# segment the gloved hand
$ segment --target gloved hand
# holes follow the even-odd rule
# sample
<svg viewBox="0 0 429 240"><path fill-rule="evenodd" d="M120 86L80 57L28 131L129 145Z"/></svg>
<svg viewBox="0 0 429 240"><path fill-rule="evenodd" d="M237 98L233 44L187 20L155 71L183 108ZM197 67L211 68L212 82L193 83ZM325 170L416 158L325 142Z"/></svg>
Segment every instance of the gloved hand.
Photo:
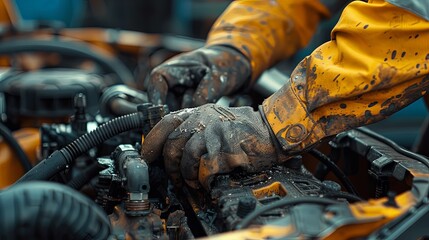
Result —
<svg viewBox="0 0 429 240"><path fill-rule="evenodd" d="M274 164L283 162L289 158L280 148L275 138L271 137L270 128L263 119L261 113L249 107L228 108L212 104L208 104L197 108L187 109L172 113L164 117L150 132L145 138L142 148L142 156L151 163L163 155L165 168L176 186L181 186L182 182L181 177L193 188L198 188L202 185L205 189L209 189L215 175L230 172L236 168L240 168L248 172L257 172L268 168Z"/></svg>
<svg viewBox="0 0 429 240"><path fill-rule="evenodd" d="M230 47L222 46L208 46L190 52L178 55L167 61L154 69L146 83L146 89L148 93L149 99L154 105L165 104L169 104L170 109L174 109L198 106L203 104L216 102L220 97L228 95L239 89L246 81L250 80L250 64L246 57L237 50ZM167 102L167 95L169 100L173 97L171 101ZM172 106L175 102L177 106Z"/></svg>

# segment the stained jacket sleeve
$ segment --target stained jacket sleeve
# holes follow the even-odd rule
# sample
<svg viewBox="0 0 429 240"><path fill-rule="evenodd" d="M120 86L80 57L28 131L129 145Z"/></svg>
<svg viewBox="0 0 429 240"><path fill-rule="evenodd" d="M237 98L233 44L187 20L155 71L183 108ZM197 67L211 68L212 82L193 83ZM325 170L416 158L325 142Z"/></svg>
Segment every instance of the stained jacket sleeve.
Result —
<svg viewBox="0 0 429 240"><path fill-rule="evenodd" d="M328 136L350 129L375 122L383 119L411 103L425 94L429 86L429 22L411 11L396 6L382 0L369 0L368 2L354 1L345 8L339 21L331 34L331 40L318 48L309 56L304 59L294 70L289 81L277 92L265 100L263 104L263 111L271 128L284 149L292 153L304 150Z"/></svg>
<svg viewBox="0 0 429 240"><path fill-rule="evenodd" d="M252 80L254 80L266 69L278 61L292 55L299 49L305 46L311 38L320 20L330 15L329 9L318 0L240 0L233 2L214 24L208 36L207 45L228 45L237 49L247 57L250 61L252 69ZM346 0L330 0L343 2Z"/></svg>

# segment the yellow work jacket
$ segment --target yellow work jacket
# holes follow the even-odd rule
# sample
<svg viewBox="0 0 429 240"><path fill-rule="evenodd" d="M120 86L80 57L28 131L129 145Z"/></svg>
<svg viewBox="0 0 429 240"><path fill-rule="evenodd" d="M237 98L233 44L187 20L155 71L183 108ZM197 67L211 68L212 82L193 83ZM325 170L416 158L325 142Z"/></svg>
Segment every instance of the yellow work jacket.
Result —
<svg viewBox="0 0 429 240"><path fill-rule="evenodd" d="M313 53L300 62L293 72L289 81L278 91L263 102L263 111L268 122L284 150L292 153L302 151L325 138L343 131L378 121L385 118L416 100L426 93L429 83L429 23L428 19L429 3L425 0L369 0L368 2L354 1L347 5L331 34L331 40L317 48ZM330 16L330 10L319 0L243 0L234 2L215 23L208 37L207 45L229 45L241 51L251 62L252 70L252 80L256 79L260 73L280 60L288 57L307 44L320 20Z"/></svg>

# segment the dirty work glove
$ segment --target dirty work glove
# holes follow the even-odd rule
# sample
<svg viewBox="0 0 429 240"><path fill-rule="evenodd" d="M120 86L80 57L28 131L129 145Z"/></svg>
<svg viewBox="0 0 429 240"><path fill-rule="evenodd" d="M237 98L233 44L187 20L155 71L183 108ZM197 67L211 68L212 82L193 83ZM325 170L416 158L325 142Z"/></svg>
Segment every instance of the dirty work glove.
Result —
<svg viewBox="0 0 429 240"><path fill-rule="evenodd" d="M283 162L289 158L277 145L275 138L271 136L270 128L263 119L261 113L249 107L229 108L212 104L208 104L197 108L187 109L172 113L164 117L151 131L145 138L142 148L142 154L150 163L163 156L166 171L176 186L181 186L183 178L192 188L199 188L201 183L205 189L209 189L215 175L230 172L236 168L249 172L257 172L269 168L274 164Z"/></svg>
<svg viewBox="0 0 429 240"><path fill-rule="evenodd" d="M208 46L190 52L178 55L167 61L154 69L146 83L149 99L154 105L165 104L169 104L170 109L174 109L198 106L208 103L216 102L220 97L228 95L239 89L246 81L250 80L250 63L239 51L230 47L222 46ZM176 106L171 106L171 103L176 104Z"/></svg>

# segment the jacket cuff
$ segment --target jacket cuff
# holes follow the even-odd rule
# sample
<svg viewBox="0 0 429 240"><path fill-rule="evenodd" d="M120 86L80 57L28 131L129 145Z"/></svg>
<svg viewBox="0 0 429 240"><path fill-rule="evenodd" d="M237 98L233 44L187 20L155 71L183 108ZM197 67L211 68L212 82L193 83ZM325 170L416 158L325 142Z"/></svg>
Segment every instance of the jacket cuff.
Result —
<svg viewBox="0 0 429 240"><path fill-rule="evenodd" d="M291 154L297 153L307 149L324 138L326 135L321 126L313 118L307 108L307 104L300 97L305 96L305 87L300 82L302 81L301 76L295 75L295 81L292 79L285 84L281 89L272 95L263 102L263 113L276 138L284 150Z"/></svg>

